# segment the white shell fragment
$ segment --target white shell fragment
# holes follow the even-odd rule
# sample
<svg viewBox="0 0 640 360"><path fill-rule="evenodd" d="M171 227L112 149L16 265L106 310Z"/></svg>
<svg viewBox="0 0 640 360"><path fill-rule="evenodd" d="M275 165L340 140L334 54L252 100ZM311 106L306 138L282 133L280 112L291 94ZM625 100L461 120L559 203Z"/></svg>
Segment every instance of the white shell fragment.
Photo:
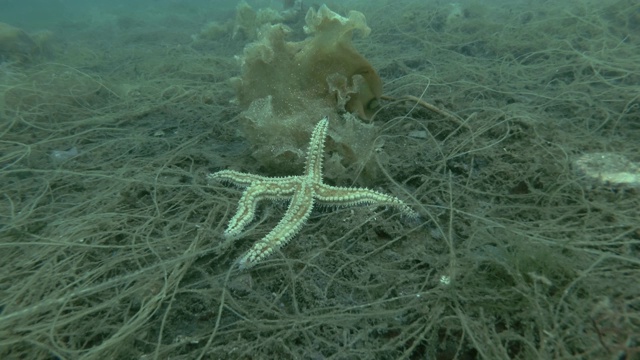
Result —
<svg viewBox="0 0 640 360"><path fill-rule="evenodd" d="M68 160L79 155L79 150L75 147L70 148L72 149L66 150L55 150L51 151L50 155L53 161L57 163L63 162Z"/></svg>
<svg viewBox="0 0 640 360"><path fill-rule="evenodd" d="M640 164L630 161L623 155L615 153L590 153L583 155L576 160L574 164L579 172L588 177L598 181L604 184L623 186L640 186Z"/></svg>

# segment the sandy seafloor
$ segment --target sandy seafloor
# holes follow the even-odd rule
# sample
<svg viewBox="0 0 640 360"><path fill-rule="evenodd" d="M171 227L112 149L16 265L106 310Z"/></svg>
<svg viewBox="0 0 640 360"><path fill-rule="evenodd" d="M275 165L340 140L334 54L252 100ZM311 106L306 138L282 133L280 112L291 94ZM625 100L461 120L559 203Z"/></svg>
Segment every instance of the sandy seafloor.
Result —
<svg viewBox="0 0 640 360"><path fill-rule="evenodd" d="M301 156L288 168L266 158L259 146L273 134L248 128L230 77L243 76L237 56L258 37L260 17L284 12L282 1L250 2L253 14L236 15L236 2L208 1L3 1L0 5L0 327L0 359L640 359L640 180L640 5L631 0L551 2L513 1L424 1L332 2L327 6L345 17L350 9L362 12L371 31L367 38L355 35L353 45L381 76L384 96L374 117L348 133L330 126L324 182L332 185L366 187L398 197L421 215L409 220L391 208L318 206L297 235L285 246L249 270L238 269L236 260L278 223L287 210L286 201L260 202L255 219L238 238L226 239L222 234L242 195L242 188L207 181L207 174L226 168L268 176L301 175ZM303 2L303 9L282 21L293 30L289 41L303 41L304 13L316 3ZM372 138L355 152L349 145L365 127ZM292 153L304 154L308 132L301 132L302 146Z"/></svg>

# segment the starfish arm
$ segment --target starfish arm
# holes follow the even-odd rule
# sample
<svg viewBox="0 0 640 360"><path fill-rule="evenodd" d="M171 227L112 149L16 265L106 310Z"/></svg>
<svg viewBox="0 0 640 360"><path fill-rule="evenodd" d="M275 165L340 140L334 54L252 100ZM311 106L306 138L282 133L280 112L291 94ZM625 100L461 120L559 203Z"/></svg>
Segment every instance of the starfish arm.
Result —
<svg viewBox="0 0 640 360"><path fill-rule="evenodd" d="M353 188L337 187L324 184L316 184L315 191L315 196L318 201L325 204L337 206L350 206L367 204L371 204L381 206L391 206L400 210L402 214L411 217L416 217L419 215L399 198L381 193L373 190L362 188Z"/></svg>
<svg viewBox="0 0 640 360"><path fill-rule="evenodd" d="M325 116L316 126L312 134L308 150L305 171L305 176L315 182L322 182L322 167L324 151L324 142L326 137L328 126L328 120Z"/></svg>
<svg viewBox="0 0 640 360"><path fill-rule="evenodd" d="M236 171L230 170L223 170L215 173L211 173L206 177L210 180L214 180L226 182L230 182L237 186L245 187L249 186L253 183L273 180L274 179L263 176L248 173L244 173Z"/></svg>
<svg viewBox="0 0 640 360"><path fill-rule="evenodd" d="M268 256L274 251L286 244L293 236L295 236L307 220L312 210L314 201L313 198L313 187L309 184L302 184L301 188L294 194L290 204L284 216L275 228L253 246L239 261L239 268L246 269L251 267Z"/></svg>
<svg viewBox="0 0 640 360"><path fill-rule="evenodd" d="M230 237L237 236L245 227L249 223L253 220L258 202L264 200L285 200L292 196L295 189L296 182L292 181L283 181L279 183L273 182L262 182L254 183L245 190L239 202L238 209L233 217L230 221L224 233L225 237Z"/></svg>

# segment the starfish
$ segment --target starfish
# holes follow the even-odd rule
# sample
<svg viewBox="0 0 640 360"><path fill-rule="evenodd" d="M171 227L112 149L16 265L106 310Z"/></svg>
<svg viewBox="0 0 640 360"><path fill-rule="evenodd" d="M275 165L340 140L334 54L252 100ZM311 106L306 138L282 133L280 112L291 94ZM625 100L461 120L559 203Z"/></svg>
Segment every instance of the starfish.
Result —
<svg viewBox="0 0 640 360"><path fill-rule="evenodd" d="M238 264L241 269L250 268L284 245L299 232L308 219L316 201L323 204L333 206L351 206L365 204L371 204L396 207L405 215L416 218L418 214L398 198L365 188L352 188L331 186L322 182L322 164L325 139L328 127L328 120L325 116L313 130L307 154L304 175L280 177L267 177L230 170L219 171L208 175L208 179L226 181L245 188L235 214L230 221L224 233L225 238L236 238L249 222L253 220L258 203L263 200L290 200L289 206L280 222L263 238L257 242L239 259Z"/></svg>

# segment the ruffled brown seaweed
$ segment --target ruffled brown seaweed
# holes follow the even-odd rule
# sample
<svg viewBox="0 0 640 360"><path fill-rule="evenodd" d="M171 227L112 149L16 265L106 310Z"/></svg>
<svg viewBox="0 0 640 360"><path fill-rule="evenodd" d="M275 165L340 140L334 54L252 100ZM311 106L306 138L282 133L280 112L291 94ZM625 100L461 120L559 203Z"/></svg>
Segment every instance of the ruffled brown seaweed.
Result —
<svg viewBox="0 0 640 360"><path fill-rule="evenodd" d="M304 31L310 36L299 42L285 41L292 30L284 24L266 25L260 29L257 41L247 45L241 58L242 76L232 79L237 91L237 101L244 110L241 117L245 132L255 149L254 155L261 163L276 167L275 172L293 170L290 165L300 165L309 133L317 121L326 115L332 120L332 129L327 149L338 152L333 157L335 175L344 172L344 167L362 162L361 154L368 154L372 143L373 127L361 121L370 119L377 107L382 91L382 82L372 66L352 45L352 36L355 31L367 36L370 30L362 13L352 10L346 18L333 12L324 5L317 11L310 9L306 15ZM332 166L328 164L327 175L331 178Z"/></svg>

